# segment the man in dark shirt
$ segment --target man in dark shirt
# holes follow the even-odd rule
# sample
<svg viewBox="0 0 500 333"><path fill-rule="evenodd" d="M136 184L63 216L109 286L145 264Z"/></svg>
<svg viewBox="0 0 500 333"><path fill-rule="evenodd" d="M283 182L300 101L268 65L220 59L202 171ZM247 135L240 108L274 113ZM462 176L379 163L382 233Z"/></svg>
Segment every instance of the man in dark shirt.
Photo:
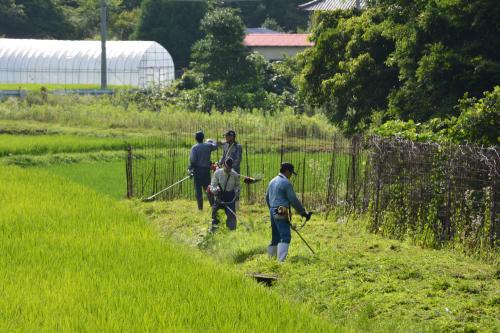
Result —
<svg viewBox="0 0 500 333"><path fill-rule="evenodd" d="M205 191L210 184L211 178L210 172L211 162L211 152L217 149L217 145L213 143L203 143L204 134L201 130L195 134L196 144L192 146L189 159L190 160L189 169L193 173L196 198L199 210L203 210L203 191ZM208 201L212 207L214 201L213 196L209 193L207 193Z"/></svg>

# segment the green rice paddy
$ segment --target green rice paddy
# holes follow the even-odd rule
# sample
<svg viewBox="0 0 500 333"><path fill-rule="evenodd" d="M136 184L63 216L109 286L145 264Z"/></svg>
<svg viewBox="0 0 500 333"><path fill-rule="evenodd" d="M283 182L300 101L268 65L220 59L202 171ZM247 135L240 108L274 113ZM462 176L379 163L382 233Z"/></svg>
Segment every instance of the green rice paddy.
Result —
<svg viewBox="0 0 500 333"><path fill-rule="evenodd" d="M322 332L335 331L334 327L309 313L305 306L293 305L250 280L174 242L161 239L154 228L140 215L113 200L86 188L45 172L0 166L0 274L0 332L27 331L69 332L80 331L153 331L176 332L248 332L281 331Z"/></svg>

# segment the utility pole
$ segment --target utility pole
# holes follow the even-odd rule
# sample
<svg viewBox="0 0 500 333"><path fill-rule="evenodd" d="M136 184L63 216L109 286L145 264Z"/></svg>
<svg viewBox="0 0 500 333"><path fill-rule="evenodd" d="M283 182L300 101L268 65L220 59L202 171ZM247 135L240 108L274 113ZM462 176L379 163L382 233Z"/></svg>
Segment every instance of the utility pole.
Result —
<svg viewBox="0 0 500 333"><path fill-rule="evenodd" d="M101 12L101 90L107 89L107 63L106 50L107 28L107 7L106 0L100 0Z"/></svg>
<svg viewBox="0 0 500 333"><path fill-rule="evenodd" d="M361 10L361 5L360 0L356 0L356 8L357 10Z"/></svg>

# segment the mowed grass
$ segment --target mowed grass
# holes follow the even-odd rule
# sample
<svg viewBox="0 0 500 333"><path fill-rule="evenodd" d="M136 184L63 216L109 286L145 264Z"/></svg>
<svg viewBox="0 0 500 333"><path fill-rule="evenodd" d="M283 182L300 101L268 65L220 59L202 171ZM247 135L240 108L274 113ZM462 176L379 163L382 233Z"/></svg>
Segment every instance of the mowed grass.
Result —
<svg viewBox="0 0 500 333"><path fill-rule="evenodd" d="M362 332L500 332L500 267L498 263L485 263L463 255L457 251L424 249L405 242L387 239L367 232L365 221L332 212L328 216L316 214L300 232L317 254L312 254L293 231L289 257L283 266L268 258L266 249L270 239L269 214L264 204L252 206L240 205L238 227L236 232L229 232L224 225L225 216L221 215L221 228L214 236L206 232L211 223L209 209L198 214L195 201L178 200L173 202L133 203L134 207L150 218L162 233L197 248L243 274L256 272L278 276L278 281L272 288L285 298L312 306L317 314L335 324L341 324ZM295 214L293 222L300 226L302 221Z"/></svg>
<svg viewBox="0 0 500 333"><path fill-rule="evenodd" d="M121 204L84 187L42 171L0 166L0 291L0 332L27 331L68 332L80 331L101 332L134 332L153 331L176 332L323 332L334 331L333 326L310 314L305 306L291 304L247 278L230 271L225 265L217 264L188 249L160 238L153 226Z"/></svg>

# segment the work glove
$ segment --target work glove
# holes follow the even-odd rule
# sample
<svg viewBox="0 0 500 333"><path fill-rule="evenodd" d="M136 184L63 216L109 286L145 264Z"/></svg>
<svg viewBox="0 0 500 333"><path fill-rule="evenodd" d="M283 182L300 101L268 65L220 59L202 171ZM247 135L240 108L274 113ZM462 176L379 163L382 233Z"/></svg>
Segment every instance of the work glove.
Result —
<svg viewBox="0 0 500 333"><path fill-rule="evenodd" d="M301 215L306 218L305 219L306 222L310 220L313 213L314 212L306 212Z"/></svg>
<svg viewBox="0 0 500 333"><path fill-rule="evenodd" d="M220 187L219 186L213 187L211 185L207 187L207 191L210 191L210 193L216 196L219 192L220 191Z"/></svg>
<svg viewBox="0 0 500 333"><path fill-rule="evenodd" d="M246 184L252 184L256 182L255 178L247 176L244 176L244 178L243 182Z"/></svg>
<svg viewBox="0 0 500 333"><path fill-rule="evenodd" d="M194 173L193 169L189 168L188 168L187 172L191 179L192 177L193 179Z"/></svg>

